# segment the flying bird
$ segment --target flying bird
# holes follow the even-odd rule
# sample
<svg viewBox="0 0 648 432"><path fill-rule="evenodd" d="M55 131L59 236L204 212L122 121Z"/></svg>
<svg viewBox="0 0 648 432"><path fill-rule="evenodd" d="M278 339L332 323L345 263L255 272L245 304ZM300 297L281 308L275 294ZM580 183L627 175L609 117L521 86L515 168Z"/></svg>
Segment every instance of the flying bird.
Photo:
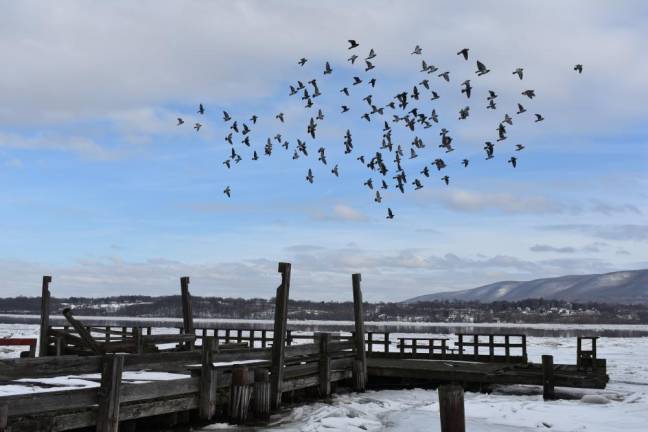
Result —
<svg viewBox="0 0 648 432"><path fill-rule="evenodd" d="M348 41L350 45L348 48L349 49L353 49L359 46L359 44L354 40L348 40Z"/></svg>
<svg viewBox="0 0 648 432"><path fill-rule="evenodd" d="M583 65L581 64L577 64L574 66L574 70L576 71L580 74L582 73L583 69Z"/></svg>
<svg viewBox="0 0 648 432"><path fill-rule="evenodd" d="M298 62L298 63L300 66L304 66L304 65L307 61L307 59L305 58L301 58Z"/></svg>
<svg viewBox="0 0 648 432"><path fill-rule="evenodd" d="M329 74L331 74L333 70L332 69L328 61L327 61L325 65L325 68L323 73L324 75Z"/></svg>
<svg viewBox="0 0 648 432"><path fill-rule="evenodd" d="M185 123L183 119L179 117L177 119L177 126L179 126Z"/></svg>
<svg viewBox="0 0 648 432"><path fill-rule="evenodd" d="M465 88L461 89L461 93L465 93L468 99L469 98L470 98L472 87L470 84L470 80L465 80L461 85L465 86L463 87Z"/></svg>
<svg viewBox="0 0 648 432"><path fill-rule="evenodd" d="M517 74L520 80L524 79L523 78L523 68L519 68L518 66L512 73L513 75Z"/></svg>
<svg viewBox="0 0 648 432"><path fill-rule="evenodd" d="M481 76L486 74L491 71L489 70L491 69L487 69L485 65L481 62L480 61L476 61L477 70L475 73L479 76Z"/></svg>
<svg viewBox="0 0 648 432"><path fill-rule="evenodd" d="M314 179L314 177L312 173L312 171L309 167L308 171L308 175L307 173L306 179L308 182L312 184Z"/></svg>
<svg viewBox="0 0 648 432"><path fill-rule="evenodd" d="M537 114L537 113L535 114L536 118L534 122L536 122L536 123L544 120L544 118L541 114Z"/></svg>
<svg viewBox="0 0 648 432"><path fill-rule="evenodd" d="M516 104L518 105L518 109L517 114L521 114L525 112L526 112L526 110L520 103Z"/></svg>
<svg viewBox="0 0 648 432"><path fill-rule="evenodd" d="M337 163L331 171L337 178L339 176L338 167L338 166Z"/></svg>
<svg viewBox="0 0 648 432"><path fill-rule="evenodd" d="M226 122L230 121L232 119L230 115L229 115L227 111L223 111L223 120Z"/></svg>
<svg viewBox="0 0 648 432"><path fill-rule="evenodd" d="M514 169L516 167L517 163L517 158L512 156L508 161L508 163L511 163Z"/></svg>
<svg viewBox="0 0 648 432"><path fill-rule="evenodd" d="M284 113L280 113L276 115L275 118L279 120L283 123L284 123Z"/></svg>
<svg viewBox="0 0 648 432"><path fill-rule="evenodd" d="M519 151L520 151L524 149L525 147L524 145L520 144L516 144L516 149L514 150Z"/></svg>
<svg viewBox="0 0 648 432"><path fill-rule="evenodd" d="M450 180L449 176L445 175L447 176L442 177L441 180L447 185L449 185L449 180Z"/></svg>
<svg viewBox="0 0 648 432"><path fill-rule="evenodd" d="M416 46L411 54L414 55L420 55L422 54L422 50L420 46L418 45L416 45Z"/></svg>
<svg viewBox="0 0 648 432"><path fill-rule="evenodd" d="M394 215L391 209L392 208L388 208L387 210L387 214L386 218L389 219L393 219L394 217Z"/></svg>
<svg viewBox="0 0 648 432"><path fill-rule="evenodd" d="M376 54L373 48L372 49L371 48L368 56L367 56L365 60L370 60L376 57Z"/></svg>
<svg viewBox="0 0 648 432"><path fill-rule="evenodd" d="M193 128L197 131L195 132L198 132L202 126L202 124L197 122L197 124L196 122Z"/></svg>
<svg viewBox="0 0 648 432"><path fill-rule="evenodd" d="M463 159L462 162L463 166L466 167L469 165L469 160L467 159Z"/></svg>
<svg viewBox="0 0 648 432"><path fill-rule="evenodd" d="M440 77L444 78L448 83L449 81L449 74L450 74L449 70L438 75L438 77Z"/></svg>
<svg viewBox="0 0 648 432"><path fill-rule="evenodd" d="M458 52L457 51L457 55L462 55L466 61L467 59L468 61L468 56L469 48L464 48Z"/></svg>
<svg viewBox="0 0 648 432"><path fill-rule="evenodd" d="M199 103L199 108L197 112L198 113L202 115L204 115L205 111L205 109L202 103L200 105Z"/></svg>
<svg viewBox="0 0 648 432"><path fill-rule="evenodd" d="M522 95L526 96L530 99L531 99L536 96L534 90L528 89L530 90L526 90L521 93Z"/></svg>
<svg viewBox="0 0 648 432"><path fill-rule="evenodd" d="M230 186L228 186L224 189L223 193L229 198L231 197L231 190Z"/></svg>

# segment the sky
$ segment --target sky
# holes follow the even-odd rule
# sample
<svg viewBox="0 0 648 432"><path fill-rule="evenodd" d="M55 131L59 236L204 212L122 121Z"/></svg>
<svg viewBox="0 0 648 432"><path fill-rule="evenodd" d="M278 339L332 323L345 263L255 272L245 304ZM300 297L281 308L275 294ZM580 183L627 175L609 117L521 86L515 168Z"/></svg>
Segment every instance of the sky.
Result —
<svg viewBox="0 0 648 432"><path fill-rule="evenodd" d="M291 298L345 301L352 299L351 273L361 273L365 298L370 301L398 301L422 294L471 288L494 282L648 268L648 44L648 3L641 1L359 1L355 2L249 1L66 1L0 1L0 207L0 296L40 296L40 276L51 273L53 296L168 295L179 293L179 277L189 275L193 295L271 298L279 282L278 261L292 262ZM360 99L370 93L381 103L421 82L420 60L451 72L451 83L428 76L441 98L424 106L438 111L441 124L452 131L456 151L447 155L437 148L439 127L417 132L427 145L419 159L403 161L410 177L424 180L424 189L401 194L390 187L380 205L363 183L372 174L354 158L375 153L382 137L382 119L361 120L366 104ZM260 116L250 137L262 160L250 161L250 150L235 142L244 160L229 171L222 163L230 154L223 109L240 122ZM317 102L325 114L314 141L307 137L306 124L312 115L299 98L289 96L289 85L317 77L323 94ZM483 142L497 138L495 128L505 112L514 114L517 101L528 107L527 117L515 116L507 142L498 144L494 160L484 160ZM375 70L368 72L348 62L347 38L357 40L360 57L375 49ZM415 172L437 157L443 157L449 168L426 179ZM291 144L290 152L276 145L271 157L261 156L266 139L279 133ZM353 76L378 79L375 90L363 83L347 98L338 90L350 84ZM291 160L296 138L309 140L310 157ZM498 110L485 110L487 89L498 91ZM473 96L468 102L458 89L465 78L473 82ZM354 152L344 156L344 132L353 132ZM476 58L492 69L484 78L474 75ZM413 135L394 133L395 140L408 151ZM327 147L328 167L316 160L319 145ZM470 103L470 119L457 121L458 109ZM519 92L534 88L538 97L530 101ZM511 74L516 67L525 67L523 81ZM469 62L455 54L469 46ZM312 185L304 180L310 167L316 178ZM546 118L537 125L531 119L536 111ZM424 50L421 56L409 54L417 44ZM523 143L526 148L515 155L513 143ZM385 220L387 206L395 212L394 220ZM197 134L190 126L198 120L204 125ZM204 116L195 113L200 102L207 108ZM274 118L280 111L287 116L284 124ZM327 60L334 73L322 75ZM467 169L460 165L464 156L472 161ZM583 74L573 71L575 63L583 64ZM340 114L342 103L350 106L350 113ZM444 173L451 177L448 187L440 179ZM301 57L309 59L304 68L296 64ZM518 156L515 170L506 160ZM340 178L329 172L338 163ZM231 199L222 193L230 185ZM187 121L176 127L177 116Z"/></svg>

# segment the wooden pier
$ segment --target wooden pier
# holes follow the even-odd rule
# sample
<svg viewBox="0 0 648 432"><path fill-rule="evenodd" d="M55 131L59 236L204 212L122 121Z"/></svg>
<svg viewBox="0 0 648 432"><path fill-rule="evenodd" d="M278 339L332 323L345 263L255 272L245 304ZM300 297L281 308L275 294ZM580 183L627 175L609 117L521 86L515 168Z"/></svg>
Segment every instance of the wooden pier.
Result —
<svg viewBox="0 0 648 432"><path fill-rule="evenodd" d="M89 326L78 320L70 309L62 311L68 325L50 326L49 302L51 277L44 276L39 357L33 357L36 348L30 345L31 357L0 360L0 386L29 378L34 384L41 378L97 374L97 387L55 391L0 397L0 432L37 431L61 431L87 428L103 432L132 431L156 421L164 421L165 425L184 424L206 424L217 419L238 423L260 422L286 403L328 397L341 385L360 392L368 388L385 388L455 384L467 389L486 389L493 384L525 384L542 386L545 399L553 399L555 386L604 388L608 380L605 360L597 357L596 337L579 337L574 364L554 364L551 355L544 356L541 364L528 362L526 335L458 334L455 341L445 338L402 337L393 339L389 333L366 332L364 328L361 275L352 275L355 331L348 333L297 333L287 328L288 301L290 286L290 263L280 263L281 282L276 293L274 328L218 328L194 326L188 277L181 278L183 324L177 333L169 334L156 327ZM185 377L163 381L130 380L123 374L130 371L180 372ZM451 393L458 394L454 386Z"/></svg>

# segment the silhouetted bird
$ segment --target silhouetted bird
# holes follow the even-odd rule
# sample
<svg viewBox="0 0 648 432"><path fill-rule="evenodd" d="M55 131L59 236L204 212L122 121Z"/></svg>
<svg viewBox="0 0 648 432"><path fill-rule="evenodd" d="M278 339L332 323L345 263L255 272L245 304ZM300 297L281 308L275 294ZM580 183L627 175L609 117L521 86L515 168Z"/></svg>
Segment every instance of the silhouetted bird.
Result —
<svg viewBox="0 0 648 432"><path fill-rule="evenodd" d="M348 40L348 41L350 45L348 48L348 49L352 49L357 47L360 45L354 40Z"/></svg>
<svg viewBox="0 0 648 432"><path fill-rule="evenodd" d="M195 123L194 127L193 128L198 132L202 126L202 124L200 123Z"/></svg>
<svg viewBox="0 0 648 432"><path fill-rule="evenodd" d="M463 158L462 163L464 166L465 167L467 167L469 163L469 160L468 159L464 159Z"/></svg>
<svg viewBox="0 0 648 432"><path fill-rule="evenodd" d="M517 114L521 114L525 112L526 112L526 110L522 105L518 103L517 106L518 104L518 109Z"/></svg>
<svg viewBox="0 0 648 432"><path fill-rule="evenodd" d="M229 115L227 111L223 111L223 119L226 123L227 122L231 120L231 116Z"/></svg>
<svg viewBox="0 0 648 432"><path fill-rule="evenodd" d="M388 208L387 210L387 214L386 218L389 219L393 219L394 217L394 215L391 209L392 208Z"/></svg>
<svg viewBox="0 0 648 432"><path fill-rule="evenodd" d="M457 51L457 55L462 55L466 61L467 59L468 61L468 56L469 48L464 48L458 52Z"/></svg>
<svg viewBox="0 0 648 432"><path fill-rule="evenodd" d="M447 176L445 176L441 178L445 183L447 186L449 183L449 178L450 180L449 176L445 175Z"/></svg>
<svg viewBox="0 0 648 432"><path fill-rule="evenodd" d="M490 69L487 69L485 65L481 62L480 61L476 61L477 70L476 73L479 77L480 76L487 74L489 71L490 73Z"/></svg>
<svg viewBox="0 0 648 432"><path fill-rule="evenodd" d="M230 186L227 186L224 190L223 192L228 198L231 197L231 190Z"/></svg>
<svg viewBox="0 0 648 432"><path fill-rule="evenodd" d="M519 151L520 151L524 149L525 147L524 145L520 144L516 144L516 149L514 150Z"/></svg>
<svg viewBox="0 0 648 432"><path fill-rule="evenodd" d="M333 73L332 72L332 69L328 61L327 61L325 65L325 68L323 73L324 75Z"/></svg>
<svg viewBox="0 0 648 432"><path fill-rule="evenodd" d="M534 122L539 122L544 120L544 118L541 114L537 114L536 112L535 116L536 118Z"/></svg>
<svg viewBox="0 0 648 432"><path fill-rule="evenodd" d="M530 90L530 89L522 92L521 94L526 96L530 99L531 99L536 96L534 90Z"/></svg>
<svg viewBox="0 0 648 432"><path fill-rule="evenodd" d="M204 115L205 111L205 109L202 103L200 105L199 103L199 108L197 112L198 113L202 115Z"/></svg>
<svg viewBox="0 0 648 432"><path fill-rule="evenodd" d="M298 63L300 66L304 66L304 65L307 61L307 59L305 58L301 58L298 62Z"/></svg>
<svg viewBox="0 0 648 432"><path fill-rule="evenodd" d="M276 115L275 118L279 120L283 123L284 121L284 114L282 113L280 113Z"/></svg>
<svg viewBox="0 0 648 432"><path fill-rule="evenodd" d="M523 68L516 68L512 73L513 75L517 74L520 80L524 79L523 78Z"/></svg>
<svg viewBox="0 0 648 432"><path fill-rule="evenodd" d="M314 177L310 168L306 177L306 179L307 181L312 184L314 179Z"/></svg>
<svg viewBox="0 0 648 432"><path fill-rule="evenodd" d="M579 74L582 73L583 69L583 65L581 64L577 64L574 66L574 70L578 72Z"/></svg>
<svg viewBox="0 0 648 432"><path fill-rule="evenodd" d="M517 158L515 157L511 157L508 161L508 163L511 163L514 169L516 167L517 163Z"/></svg>
<svg viewBox="0 0 648 432"><path fill-rule="evenodd" d="M422 50L420 46L418 45L416 45L416 46L411 54L414 55L420 55L422 54Z"/></svg>
<svg viewBox="0 0 648 432"><path fill-rule="evenodd" d="M177 120L177 126L179 126L185 123L183 119L178 117Z"/></svg>
<svg viewBox="0 0 648 432"><path fill-rule="evenodd" d="M354 64L355 61L358 57L358 55L354 54L352 56L348 58L348 62L349 61L352 63L350 64Z"/></svg>

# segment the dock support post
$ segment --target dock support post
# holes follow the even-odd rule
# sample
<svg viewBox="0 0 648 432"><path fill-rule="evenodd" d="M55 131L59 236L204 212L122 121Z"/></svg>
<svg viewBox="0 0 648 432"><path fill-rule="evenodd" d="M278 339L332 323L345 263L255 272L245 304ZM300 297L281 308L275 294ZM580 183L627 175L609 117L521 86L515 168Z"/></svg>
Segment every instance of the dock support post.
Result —
<svg viewBox="0 0 648 432"><path fill-rule="evenodd" d="M41 310L39 341L39 357L48 356L49 334L49 325L50 303L50 296L49 285L52 280L52 276L43 276L42 281Z"/></svg>
<svg viewBox="0 0 648 432"><path fill-rule="evenodd" d="M190 277L186 276L180 278L181 286L182 307L183 319L183 326L185 334L195 334L194 329L191 296L189 290ZM194 348L195 341L186 341L186 347L191 350Z"/></svg>
<svg viewBox="0 0 648 432"><path fill-rule="evenodd" d="M204 420L211 420L215 414L217 390L216 373L213 366L213 354L215 347L215 342L214 337L207 337L203 339L202 351L201 374L199 401L199 417Z"/></svg>
<svg viewBox="0 0 648 432"><path fill-rule="evenodd" d="M101 379L101 385L99 393L99 405L97 413L97 432L117 432L119 427L120 391L124 361L124 355L110 355L104 357Z"/></svg>
<svg viewBox="0 0 648 432"><path fill-rule="evenodd" d="M439 407L441 426L441 432L465 432L464 394L463 388L459 385L452 384L448 385L443 385L438 388Z"/></svg>
<svg viewBox="0 0 648 432"><path fill-rule="evenodd" d="M253 410L255 418L262 420L268 419L270 415L271 405L270 401L271 391L269 370L260 368L254 370Z"/></svg>
<svg viewBox="0 0 648 432"><path fill-rule="evenodd" d="M330 333L315 333L315 340L319 345L319 392L321 397L328 397L331 393L331 373L329 349L330 337Z"/></svg>
<svg viewBox="0 0 648 432"><path fill-rule="evenodd" d="M291 269L291 264L281 262L278 266L278 270L282 275L282 281L280 285L277 289L274 322L272 353L271 388L272 405L275 410L281 405L283 377L287 323L287 314Z"/></svg>
<svg viewBox="0 0 648 432"><path fill-rule="evenodd" d="M7 430L8 424L8 405L6 404L2 404L4 405L0 405L0 432L4 432Z"/></svg>
<svg viewBox="0 0 648 432"><path fill-rule="evenodd" d="M543 383L543 400L550 400L555 399L554 383L553 366L553 355L542 355L542 361Z"/></svg>
<svg viewBox="0 0 648 432"><path fill-rule="evenodd" d="M355 342L356 360L353 368L354 380L354 391L362 391L366 390L367 373L364 320L363 305L363 299L361 287L361 274L357 273L352 276L354 311L355 333L354 332Z"/></svg>
<svg viewBox="0 0 648 432"><path fill-rule="evenodd" d="M232 380L230 396L230 422L237 424L244 424L247 419L252 392L252 387L249 376L249 372L247 367L235 367L232 371Z"/></svg>

